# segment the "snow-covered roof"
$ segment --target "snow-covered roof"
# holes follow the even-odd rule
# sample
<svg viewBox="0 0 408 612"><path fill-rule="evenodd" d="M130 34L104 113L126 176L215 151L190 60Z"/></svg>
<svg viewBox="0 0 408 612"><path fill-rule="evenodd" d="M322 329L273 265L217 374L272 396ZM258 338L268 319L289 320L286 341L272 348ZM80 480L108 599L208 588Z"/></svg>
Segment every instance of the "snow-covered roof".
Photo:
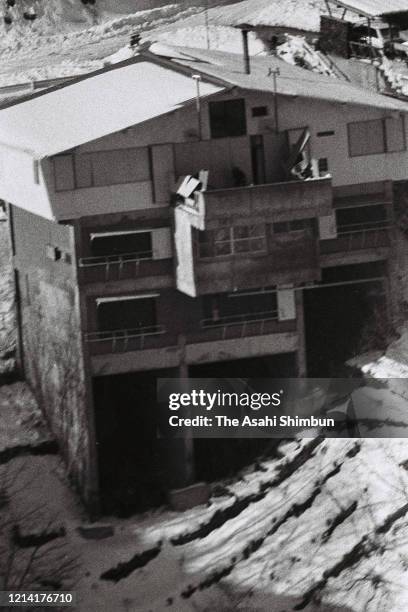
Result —
<svg viewBox="0 0 408 612"><path fill-rule="evenodd" d="M385 15L399 13L408 13L408 0L328 0L336 6L341 6L359 14L360 15L373 18L374 17L379 17Z"/></svg>
<svg viewBox="0 0 408 612"><path fill-rule="evenodd" d="M293 66L274 56L251 57L251 75L245 74L243 68L243 59L241 55L226 52L178 47L176 52L185 54L185 60L176 59L172 61L185 65L199 73L219 79L229 84L243 89L270 92L274 92L274 82L269 70L279 68L280 74L277 79L277 93L285 96L299 97L366 106L393 111L408 112L408 102L370 91L349 83L345 81Z"/></svg>
<svg viewBox="0 0 408 612"><path fill-rule="evenodd" d="M194 100L196 95L196 82L191 78L194 73L202 74L201 95L205 97L216 94L232 87L274 93L274 82L269 69L279 67L280 73L277 79L277 90L280 95L368 106L386 110L408 112L408 103L355 86L343 81L290 65L276 57L267 56L251 58L251 75L244 74L242 56L237 54L187 48L171 48L167 45L164 50L157 49L157 57L152 53L145 53L120 64L98 71L15 102L0 110L0 144L24 150L38 159L54 155L168 113Z"/></svg>
<svg viewBox="0 0 408 612"><path fill-rule="evenodd" d="M253 27L260 26L271 26L291 28L304 31L318 32L320 28L320 12L324 7L323 0L287 0L283 2L279 0L245 0L242 2L230 5L212 8L209 14L212 23L222 23L230 25L234 25L247 24Z"/></svg>
<svg viewBox="0 0 408 612"><path fill-rule="evenodd" d="M140 56L123 65L98 71L84 77L80 77L67 84L53 88L0 110L0 144L22 149L39 158L56 154L167 113L176 109L194 99L196 95L196 84L190 75L165 66L162 62ZM207 96L222 91L223 87L204 80L201 85L202 96Z"/></svg>

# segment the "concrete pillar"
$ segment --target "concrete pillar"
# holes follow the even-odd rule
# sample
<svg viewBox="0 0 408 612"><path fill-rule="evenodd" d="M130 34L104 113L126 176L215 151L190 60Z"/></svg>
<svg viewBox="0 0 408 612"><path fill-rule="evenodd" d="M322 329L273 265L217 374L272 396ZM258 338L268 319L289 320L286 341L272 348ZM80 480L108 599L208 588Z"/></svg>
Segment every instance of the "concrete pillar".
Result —
<svg viewBox="0 0 408 612"><path fill-rule="evenodd" d="M307 375L306 341L305 334L304 308L303 297L303 291L300 290L295 291L296 307L296 313L297 327L298 339L297 362L297 373L298 377L306 377Z"/></svg>
<svg viewBox="0 0 408 612"><path fill-rule="evenodd" d="M165 454L166 458L168 479L167 485L169 489L178 489L186 487L193 483L195 479L194 460L194 441L192 435L192 429L186 429L182 438L170 438L165 441L167 449ZM179 337L180 360L177 375L178 379L187 381L189 377L188 366L185 361L185 337L181 334ZM186 392L190 391L187 384L186 384Z"/></svg>

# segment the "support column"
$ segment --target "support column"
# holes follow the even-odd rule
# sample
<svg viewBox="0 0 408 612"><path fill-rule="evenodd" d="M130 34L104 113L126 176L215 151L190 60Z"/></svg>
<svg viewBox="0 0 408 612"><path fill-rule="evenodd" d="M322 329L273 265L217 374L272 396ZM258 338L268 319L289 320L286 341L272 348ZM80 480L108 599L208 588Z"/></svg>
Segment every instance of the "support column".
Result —
<svg viewBox="0 0 408 612"><path fill-rule="evenodd" d="M298 339L297 362L297 373L298 377L306 377L307 375L306 341L305 334L304 309L303 296L303 290L295 290L296 308L296 313L297 327Z"/></svg>
<svg viewBox="0 0 408 612"><path fill-rule="evenodd" d="M166 442L167 452L166 451L168 481L167 485L169 489L180 489L190 485L195 481L194 464L194 441L192 435L192 429L186 429L184 432L184 437L175 438L168 438ZM180 360L178 368L177 379L187 381L189 377L188 370L188 366L185 361L185 339L184 335L180 335L178 340L179 348ZM189 393L189 384L181 385L181 387L186 386L185 391ZM179 390L183 392L183 387Z"/></svg>

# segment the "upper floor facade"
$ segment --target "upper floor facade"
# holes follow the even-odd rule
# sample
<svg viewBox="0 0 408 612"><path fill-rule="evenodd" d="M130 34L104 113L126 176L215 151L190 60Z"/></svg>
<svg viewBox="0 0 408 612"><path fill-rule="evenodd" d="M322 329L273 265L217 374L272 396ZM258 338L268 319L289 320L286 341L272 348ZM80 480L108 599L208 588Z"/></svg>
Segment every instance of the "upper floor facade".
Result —
<svg viewBox="0 0 408 612"><path fill-rule="evenodd" d="M100 73L0 111L0 122L6 123L4 142L1 146L0 197L35 214L58 221L68 221L84 217L139 211L168 207L180 177L205 169L209 171L207 193L241 187L233 196L242 199L254 192L252 186L281 184L282 199L292 188L283 185L305 176L310 182L331 176L332 187L406 179L408 165L406 112L408 104L314 74L309 96L295 83L309 73L281 64L281 74L277 79L277 96L271 89L272 77L253 75L239 85L204 73L203 62L196 65L200 76L169 61L148 59ZM301 177L294 167L300 155L309 167ZM317 188L309 188L309 194L317 192ZM47 109L52 116L47 123ZM24 116L28 123L25 135ZM57 102L61 120L57 118ZM287 82L292 89L287 93Z"/></svg>

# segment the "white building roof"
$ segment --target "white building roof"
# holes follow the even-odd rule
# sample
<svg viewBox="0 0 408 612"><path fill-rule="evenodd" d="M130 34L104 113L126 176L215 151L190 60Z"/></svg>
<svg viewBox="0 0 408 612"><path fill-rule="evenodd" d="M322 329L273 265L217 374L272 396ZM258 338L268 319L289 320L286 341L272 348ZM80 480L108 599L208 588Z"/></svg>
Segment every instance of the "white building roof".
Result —
<svg viewBox="0 0 408 612"><path fill-rule="evenodd" d="M279 67L280 73L277 79L277 91L279 95L368 106L391 111L408 112L407 102L366 90L341 80L328 77L290 65L275 57L268 56L251 58L251 75L244 74L242 56L230 53L182 48L176 48L173 54L169 46L165 51L159 52L165 59L146 53L111 68L98 71L15 102L0 110L0 144L25 151L38 159L54 155L173 111L195 100L196 84L192 77L193 73L202 74L201 96L205 97L216 94L232 87L274 93L274 84L269 69Z"/></svg>
<svg viewBox="0 0 408 612"><path fill-rule="evenodd" d="M383 15L408 12L408 0L328 0L336 6L342 6L360 15L373 18L382 16Z"/></svg>
<svg viewBox="0 0 408 612"><path fill-rule="evenodd" d="M233 25L247 24L253 27L262 26L270 26L291 28L304 31L319 32L320 26L320 13L324 8L324 0L287 0L283 3L282 0L245 0L241 2L213 8L210 11L211 22Z"/></svg>
<svg viewBox="0 0 408 612"><path fill-rule="evenodd" d="M173 61L182 64L199 73L219 79L227 84L243 89L267 92L274 92L274 82L269 70L279 68L280 73L277 79L277 93L284 96L323 100L332 102L366 106L393 111L408 112L408 102L368 90L337 78L330 77L289 64L280 59L273 56L263 56L251 57L251 74L245 74L243 68L243 58L240 54L177 47L177 56ZM186 60L179 60L180 52L184 52Z"/></svg>
<svg viewBox="0 0 408 612"><path fill-rule="evenodd" d="M24 150L37 158L41 158L56 154L170 112L194 99L196 95L196 84L189 74L184 74L141 56L126 65L103 70L31 97L0 110L0 144ZM224 87L203 81L201 85L201 94L207 96L222 91Z"/></svg>

